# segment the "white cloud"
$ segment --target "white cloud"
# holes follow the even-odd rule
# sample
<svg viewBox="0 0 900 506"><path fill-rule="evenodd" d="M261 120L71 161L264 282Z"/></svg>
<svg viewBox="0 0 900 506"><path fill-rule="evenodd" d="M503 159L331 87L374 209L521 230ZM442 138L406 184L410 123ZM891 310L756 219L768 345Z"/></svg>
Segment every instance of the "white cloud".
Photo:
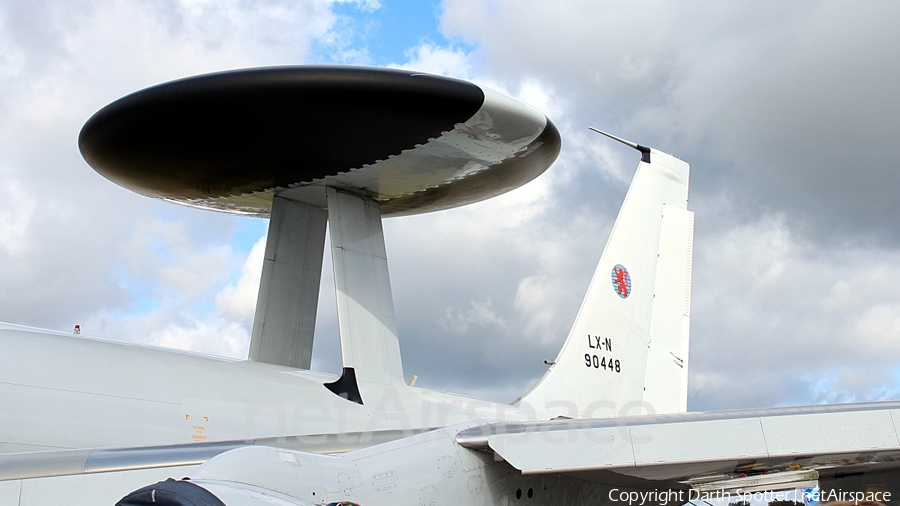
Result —
<svg viewBox="0 0 900 506"><path fill-rule="evenodd" d="M266 236L258 240L251 250L241 269L241 275L236 283L227 285L217 294L215 298L219 313L227 319L234 321L252 322L255 311L266 244Z"/></svg>
<svg viewBox="0 0 900 506"><path fill-rule="evenodd" d="M900 358L900 296L895 289L900 280L900 253L875 254L863 249L822 250L792 233L781 218L770 216L733 229L722 235L698 243L695 260L691 386L697 402L713 404L716 399L730 398L748 407L816 400L823 381L829 385L830 399L847 398L866 400L868 389L859 390L853 371L864 370L873 378L893 378L890 372ZM774 382L791 386L782 390L761 388ZM741 382L730 379L736 366L740 371ZM900 383L891 387L898 391Z"/></svg>
<svg viewBox="0 0 900 506"><path fill-rule="evenodd" d="M336 19L330 0L240 2L172 1L157 3L117 0L105 3L7 0L0 4L0 165L4 181L0 208L0 320L68 330L79 322L86 333L146 342L152 338L146 329L168 329L167 344L180 328L185 336L200 335L189 329L216 328L229 335L248 326L246 307L251 279L238 280L233 293L224 294L221 314L214 303L215 296L237 278L243 258L229 242L239 220L225 215L201 212L141 197L104 180L83 162L77 148L78 131L90 115L107 103L143 87L186 76L238 67L299 63L307 57L313 44L330 32ZM377 9L377 2L356 2L360 8Z"/></svg>
<svg viewBox="0 0 900 506"><path fill-rule="evenodd" d="M84 333L215 355L244 359L247 355L266 239L261 237L243 260L240 278L230 283L226 279L234 269L232 264L240 258L239 254L219 246L205 249L180 232L180 223L156 223L137 229L126 256L132 259L141 258L146 272L134 272L129 279L141 284L131 288L139 303L145 300L150 306L142 311L140 306L124 313L103 310L87 318L82 324ZM148 264L145 252L149 250L157 254ZM159 286L142 285L154 278ZM166 229L160 234L154 227ZM151 245L146 240L161 241ZM131 269L139 268L133 263Z"/></svg>
<svg viewBox="0 0 900 506"><path fill-rule="evenodd" d="M219 319L197 319L185 325L170 324L158 330L150 329L147 334L147 342L159 346L233 358L246 359L249 341L249 337L246 328L235 322Z"/></svg>
<svg viewBox="0 0 900 506"><path fill-rule="evenodd" d="M900 5L875 5L861 9L838 2L795 3L763 2L720 4L648 1L626 4L587 1L533 5L523 10L517 2L501 0L487 3L465 0L450 0L444 3L443 29L475 45L484 73L504 83L535 79L579 106L570 117L583 124L595 123L622 136L691 158L694 163L706 165L706 178L696 180L701 187L734 182L754 206L767 205L807 214L817 229L853 234L874 232L896 243L900 230L893 221L877 219L894 211L894 191L900 184L898 173L889 169L900 153L890 134L898 128L900 106L892 91L900 80L900 45L889 29L900 17Z"/></svg>
<svg viewBox="0 0 900 506"><path fill-rule="evenodd" d="M889 137L900 128L900 102L894 92L900 82L900 41L889 36L900 15L898 5L861 8L836 2L799 3L751 2L725 4L649 1L625 4L587 1L530 5L528 9L513 1L445 0L441 27L447 37L465 40L476 81L509 91L547 110L563 135L563 154L546 176L546 203L531 220L555 219L557 243L535 241L527 259L542 258L503 283L517 286L516 309L537 328L544 324L567 329L567 307L579 300L562 264L546 259L586 257L577 235L587 222L600 234L614 214L621 184L630 180L636 159L630 150L593 137L585 129L588 124L676 154L693 163L691 206L697 213L691 389L694 409L874 398L900 390L890 368L897 360L897 259L895 248L900 232L894 216L900 179L894 169L900 150ZM501 297L492 296L499 315L515 327L520 323ZM517 230L533 238L547 231L533 223ZM571 302L554 306L554 298L566 292ZM824 385L835 395L822 396ZM528 85L544 93L529 93Z"/></svg>
<svg viewBox="0 0 900 506"><path fill-rule="evenodd" d="M470 56L464 50L457 48L443 48L430 43L424 43L407 50L406 55L408 62L401 64L392 64L391 67L418 71L458 78L467 80L471 80L473 76L473 68Z"/></svg>
<svg viewBox="0 0 900 506"><path fill-rule="evenodd" d="M125 275L130 278L141 279L153 279L159 294L174 294L190 300L214 290L230 272L230 268L236 261L236 256L229 246L205 243L206 238L189 229L185 221L171 221L147 217L137 221L128 242L123 245L122 254L125 264Z"/></svg>
<svg viewBox="0 0 900 506"><path fill-rule="evenodd" d="M372 12L382 7L381 1L377 0L337 0L337 3L351 3L357 6L359 10L368 12Z"/></svg>
<svg viewBox="0 0 900 506"><path fill-rule="evenodd" d="M4 184L0 189L0 246L10 258L21 259L28 247L30 238L28 234L29 226L36 207L36 202L10 171L2 171L0 175L4 180Z"/></svg>
<svg viewBox="0 0 900 506"><path fill-rule="evenodd" d="M471 301L471 309L462 311L452 307L445 308L445 317L440 321L441 325L455 332L462 333L467 332L472 326L483 327L497 326L501 327L505 327L505 321L497 315L492 306L492 301L489 299L484 302Z"/></svg>

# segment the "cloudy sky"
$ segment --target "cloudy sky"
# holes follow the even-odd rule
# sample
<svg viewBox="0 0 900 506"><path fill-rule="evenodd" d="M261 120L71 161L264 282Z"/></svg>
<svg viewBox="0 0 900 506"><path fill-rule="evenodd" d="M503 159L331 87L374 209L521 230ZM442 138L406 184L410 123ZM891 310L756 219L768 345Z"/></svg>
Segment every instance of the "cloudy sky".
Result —
<svg viewBox="0 0 900 506"><path fill-rule="evenodd" d="M406 375L419 375L419 385L504 400L515 398L538 379L565 339L638 160L634 152L587 131L589 124L674 154L692 163L691 207L696 213L696 226L689 409L698 410L900 398L900 47L898 2L739 2L447 0L443 2L375 0L343 1L168 0L164 1L0 0L0 321L69 331L79 323L87 334L243 358L247 352L267 222L190 209L137 196L103 179L84 163L75 143L82 124L100 107L128 93L164 81L207 72L255 66L316 63L397 66L463 78L507 92L544 111L562 131L563 150L557 163L535 182L500 198L456 210L386 221L385 230ZM338 373L340 366L332 277L324 270L313 368Z"/></svg>

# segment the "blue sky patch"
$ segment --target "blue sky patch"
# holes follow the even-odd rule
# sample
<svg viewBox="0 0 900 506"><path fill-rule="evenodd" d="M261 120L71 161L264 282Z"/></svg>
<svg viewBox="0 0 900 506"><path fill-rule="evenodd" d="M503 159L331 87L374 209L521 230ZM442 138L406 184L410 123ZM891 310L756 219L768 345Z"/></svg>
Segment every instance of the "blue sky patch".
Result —
<svg viewBox="0 0 900 506"><path fill-rule="evenodd" d="M384 0L379 8L369 11L362 9L355 3L335 3L331 10L340 17L333 29L332 37L315 43L310 63L337 63L379 66L408 62L407 52L412 48L425 43L448 47L451 43L439 31L440 1Z"/></svg>

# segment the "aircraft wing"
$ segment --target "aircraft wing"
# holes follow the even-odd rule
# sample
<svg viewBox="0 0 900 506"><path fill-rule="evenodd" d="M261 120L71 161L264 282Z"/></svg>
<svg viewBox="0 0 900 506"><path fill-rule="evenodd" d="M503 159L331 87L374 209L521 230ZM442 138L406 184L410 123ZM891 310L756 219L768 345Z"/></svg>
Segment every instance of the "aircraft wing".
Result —
<svg viewBox="0 0 900 506"><path fill-rule="evenodd" d="M562 420L528 423L497 423L470 428L460 432L455 440L464 447L491 451L525 475L563 473L583 479L611 483L628 477L661 482L677 482L697 490L767 490L814 486L817 480L837 479L843 476L900 468L900 439L898 435L900 402L880 402L876 403L639 416L609 419Z"/></svg>

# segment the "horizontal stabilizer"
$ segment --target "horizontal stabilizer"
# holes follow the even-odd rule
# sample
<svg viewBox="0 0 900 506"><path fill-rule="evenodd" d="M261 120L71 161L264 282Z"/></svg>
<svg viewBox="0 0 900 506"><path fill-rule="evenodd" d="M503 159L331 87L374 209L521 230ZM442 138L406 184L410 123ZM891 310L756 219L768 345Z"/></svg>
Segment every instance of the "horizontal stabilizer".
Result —
<svg viewBox="0 0 900 506"><path fill-rule="evenodd" d="M893 467L900 448L899 430L900 402L677 414L607 419L492 424L460 431L456 441L468 448L489 449L524 474L575 473L606 471L643 479L677 481L699 490L759 489L774 490L804 486L822 477L835 475L852 467L857 472L873 472Z"/></svg>

